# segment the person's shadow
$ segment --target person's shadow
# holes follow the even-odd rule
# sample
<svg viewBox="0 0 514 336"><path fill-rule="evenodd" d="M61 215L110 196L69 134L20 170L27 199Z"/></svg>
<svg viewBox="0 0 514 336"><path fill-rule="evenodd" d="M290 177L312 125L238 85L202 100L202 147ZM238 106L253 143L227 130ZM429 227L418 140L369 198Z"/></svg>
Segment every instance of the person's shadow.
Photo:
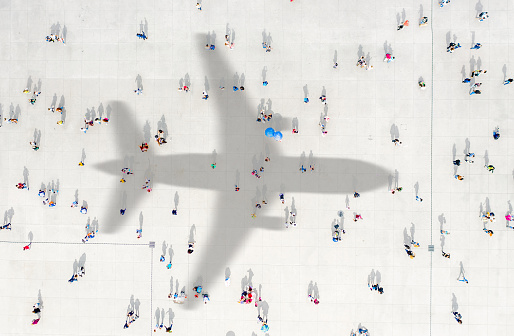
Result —
<svg viewBox="0 0 514 336"><path fill-rule="evenodd" d="M195 240L196 228L195 224L193 224L190 229L189 239L189 243L193 243L197 242Z"/></svg>
<svg viewBox="0 0 514 336"><path fill-rule="evenodd" d="M457 299L454 293L452 293L452 312L458 312L459 305L458 304Z"/></svg>

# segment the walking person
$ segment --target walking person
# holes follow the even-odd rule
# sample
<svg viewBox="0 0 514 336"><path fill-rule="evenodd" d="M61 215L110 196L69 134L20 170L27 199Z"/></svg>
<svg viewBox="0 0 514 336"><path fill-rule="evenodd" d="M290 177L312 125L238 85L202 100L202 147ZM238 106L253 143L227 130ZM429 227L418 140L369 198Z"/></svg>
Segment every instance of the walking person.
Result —
<svg viewBox="0 0 514 336"><path fill-rule="evenodd" d="M455 311L451 313L455 316L454 317L459 324L462 324L462 318L461 314Z"/></svg>

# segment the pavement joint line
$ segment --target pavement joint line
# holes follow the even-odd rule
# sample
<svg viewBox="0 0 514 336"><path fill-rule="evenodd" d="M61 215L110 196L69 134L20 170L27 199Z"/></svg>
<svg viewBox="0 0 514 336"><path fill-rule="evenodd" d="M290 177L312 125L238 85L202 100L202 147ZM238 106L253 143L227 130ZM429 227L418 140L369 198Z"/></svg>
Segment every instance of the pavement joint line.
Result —
<svg viewBox="0 0 514 336"><path fill-rule="evenodd" d="M150 270L150 316L150 333L152 336L153 320L152 316L153 308L153 256L154 250L152 247L151 251Z"/></svg>
<svg viewBox="0 0 514 336"><path fill-rule="evenodd" d="M72 245L109 245L130 246L143 246L148 247L148 243L125 243L103 242L105 243L99 242L86 243L78 242L63 242L41 241L35 242L25 241L0 241L0 245L1 243L12 244L51 244Z"/></svg>
<svg viewBox="0 0 514 336"><path fill-rule="evenodd" d="M430 244L433 248L433 127L434 105L434 28L433 14L434 8L434 1L431 1L430 19L431 39L431 98L430 133ZM430 253L430 279L429 302L429 335L432 336L432 307L433 285L433 253Z"/></svg>

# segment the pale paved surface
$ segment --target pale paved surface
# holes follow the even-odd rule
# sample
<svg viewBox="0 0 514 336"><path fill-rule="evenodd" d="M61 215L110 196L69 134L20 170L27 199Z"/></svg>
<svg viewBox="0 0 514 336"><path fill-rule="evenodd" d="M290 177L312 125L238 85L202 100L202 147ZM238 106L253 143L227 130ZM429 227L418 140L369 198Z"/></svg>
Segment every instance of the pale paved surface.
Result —
<svg viewBox="0 0 514 336"><path fill-rule="evenodd" d="M513 77L513 2L501 0L484 0L482 6L492 17L486 22L477 22L475 1L455 1L441 9L434 1L433 25L434 69L432 82L431 27L418 27L420 1L205 1L201 12L196 10L193 1L0 1L0 104L3 117L19 105L21 113L18 125L4 123L0 130L0 212L13 207L12 231L0 231L0 280L0 335L150 335L156 308L173 309L175 335L241 335L260 334L253 305L239 306L240 281L251 267L254 285L262 284L262 297L269 305L269 335L347 335L361 323L374 335L438 335L510 335L512 331L512 231L503 224L513 186L514 159L510 155L513 86L502 86L504 63L508 76ZM217 53L222 53L235 71L246 74L244 98L252 109L237 132L246 161L233 163L240 170L242 193L227 192L229 205L245 195L243 235L248 235L244 248L226 265L232 272L232 287L223 286L223 276L206 285L212 302L193 311L167 300L171 278L191 293L191 268L201 261L186 252L190 225L197 225L197 249L209 245L216 192L157 184L144 202L135 205L129 196L124 225L115 235L102 234L102 219L120 207L119 194L122 187L139 188L135 183L120 187L117 178L98 171L93 164L124 157L117 150L112 124L119 122L113 114L110 125L96 125L85 134L79 131L86 110L116 100L128 103L135 110L139 132L148 119L153 137L162 114L166 117L170 142L163 148L150 144L158 154L212 152L223 147L214 100L218 95L231 95L232 77L225 78L226 92L217 91L218 81L210 79L211 97L206 103L200 99L206 73L201 61L209 52L200 49L195 36L215 30ZM298 227L282 231L250 230L249 201L254 195L254 186L244 191L245 182L256 184L250 173L252 156L261 154L244 137L263 138L263 127L253 121L261 98L273 100L273 110L286 118L299 118L300 133L292 136L289 123L283 125L284 140L279 146L284 154L294 156L335 157L364 160L398 172L402 193L392 196L385 186L364 193L355 201L348 192L338 195L287 193L288 204L295 197ZM468 85L462 84L462 66L469 75L470 66L485 68L481 96L468 96ZM57 208L44 207L36 193L41 183L59 179L60 185ZM477 156L475 164L458 168L465 181L453 179L452 146L456 144L457 158L463 159L466 137ZM346 195L350 195L351 211L345 210L346 234L340 244L331 242L330 229L338 210L344 209ZM327 91L330 120L327 137L320 137L318 122L323 106L316 100L324 86ZM495 233L492 238L484 233L478 215L487 198L499 221L489 226ZM276 191L282 179L268 180L269 215L284 216ZM47 111L54 95L64 96L68 116L64 126L55 125L59 116ZM122 329L131 295L140 300L140 318L127 330ZM86 245L80 243L88 215L99 219L100 233ZM67 28L67 46L43 40L57 21ZM403 251L404 228L410 234L411 223L415 223L416 259L410 260ZM28 77L43 84L37 103L32 107L23 93ZM384 296L369 291L366 278L373 268L381 272ZM172 245L175 254L172 271L158 262L163 240ZM68 284L74 264L85 252L87 275L76 283ZM41 324L31 327L31 309L40 289L44 304ZM445 251L452 254L450 260L440 257L439 218L442 213L446 219ZM90 207L86 217L70 207L76 188ZM372 72L355 67L359 46L371 56ZM306 300L309 281L318 283L321 304L317 307ZM236 48L229 52L222 44L227 22L236 35ZM229 191L235 177L220 163L218 173L205 179L221 178ZM445 50L449 30L464 47L449 55ZM264 29L272 34L274 51L266 54L260 46ZM192 93L179 93L175 88L187 72L191 76ZM454 292L465 324L459 326L450 314ZM29 146L35 127L42 131L41 149L35 153ZM23 177L23 166L29 169L30 192L13 188ZM396 32L396 15L404 10L412 25ZM390 132L392 123L397 124L404 147L393 147ZM431 85L434 89L433 156L430 151ZM397 60L390 64L383 63L385 41L391 45ZM148 41L138 40L135 35L145 17L148 22ZM144 96L134 95L136 75L143 77ZM170 216L176 191L180 195L179 216ZM485 151L496 170L492 175L483 168ZM457 282L461 260L470 283ZM30 231L35 240L30 251L21 251ZM268 67L268 88L260 85L263 65ZM303 85L308 84L311 104L302 104ZM143 240L135 239L141 211L143 218ZM423 15L431 17L431 1L422 0ZM473 33L484 48L469 51ZM492 129L499 124L502 134L499 141L492 140ZM414 184L418 182L423 204L414 200ZM420 75L427 81L427 91L416 88ZM86 152L86 167L77 167L83 147ZM335 49L338 53L339 70L331 68ZM354 210L365 218L356 224L351 219ZM432 256L426 249L432 237L435 251ZM154 252L147 246L148 241L156 241Z"/></svg>

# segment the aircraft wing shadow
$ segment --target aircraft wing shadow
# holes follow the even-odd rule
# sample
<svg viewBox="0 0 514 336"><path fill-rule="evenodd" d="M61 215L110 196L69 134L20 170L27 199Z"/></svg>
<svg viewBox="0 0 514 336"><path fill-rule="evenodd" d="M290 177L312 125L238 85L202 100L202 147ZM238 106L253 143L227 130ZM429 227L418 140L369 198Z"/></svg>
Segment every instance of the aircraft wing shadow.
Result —
<svg viewBox="0 0 514 336"><path fill-rule="evenodd" d="M102 220L103 232L113 234L119 230L127 219L116 210L121 192L125 191L134 203L127 211L138 212L137 206L146 193L140 188L144 181L141 173L147 166L164 165L171 161L170 174L156 177L153 183L216 190L216 211L209 218L210 234L208 241L196 246L194 254L189 257L197 261L192 265L188 283L202 281L209 290L209 284L223 282L222 271L241 250L252 229L257 228L280 230L284 228L283 216L267 217L265 209L257 220L250 218L251 201L244 198L245 193L241 191L237 205L232 203L234 190L209 181L211 153L199 154L175 154L170 157L155 155L151 148L148 153L140 153L138 146L143 137L135 122L135 113L128 104L120 101L111 102L115 117L113 121L118 150L118 154L125 155L123 163L119 159L104 162L96 165L97 169L119 177L114 179L117 187L112 189L112 203L106 216ZM241 167L246 177L246 170L252 165L251 160L245 159L245 154L253 152L269 152L273 159L268 165L262 179L256 180L248 188L263 186L267 182L270 188L268 192L273 197L278 196L278 192L299 192L327 194L337 194L352 193L357 187L359 192L375 189L387 183L389 172L385 169L368 162L358 160L331 158L320 158L316 164L316 172L299 173L299 158L280 156L280 144L264 136L264 126L259 124L261 136L249 136L244 132L238 135L230 134L231 144L227 144L233 119L243 117L247 120L255 120L256 107L249 106L245 95L249 92L230 92L230 84L223 94L219 89L211 91L208 103L215 102L214 108L219 116L221 131L217 133L227 135L224 144L231 149L217 148L217 163L228 163L225 167L228 175ZM201 50L200 57L212 87L223 77L229 80L235 73L226 58L222 56L224 50L209 51L203 50L203 36L196 36L195 42ZM128 167L132 169L134 157L138 160L134 169L136 174L125 178L132 181L132 185L120 183L122 165L128 160ZM186 309L193 309L200 304L202 300L189 300ZM195 172L178 177L172 176L179 166L181 171ZM228 162L235 163L236 167L229 167ZM202 177L196 179L191 176Z"/></svg>

